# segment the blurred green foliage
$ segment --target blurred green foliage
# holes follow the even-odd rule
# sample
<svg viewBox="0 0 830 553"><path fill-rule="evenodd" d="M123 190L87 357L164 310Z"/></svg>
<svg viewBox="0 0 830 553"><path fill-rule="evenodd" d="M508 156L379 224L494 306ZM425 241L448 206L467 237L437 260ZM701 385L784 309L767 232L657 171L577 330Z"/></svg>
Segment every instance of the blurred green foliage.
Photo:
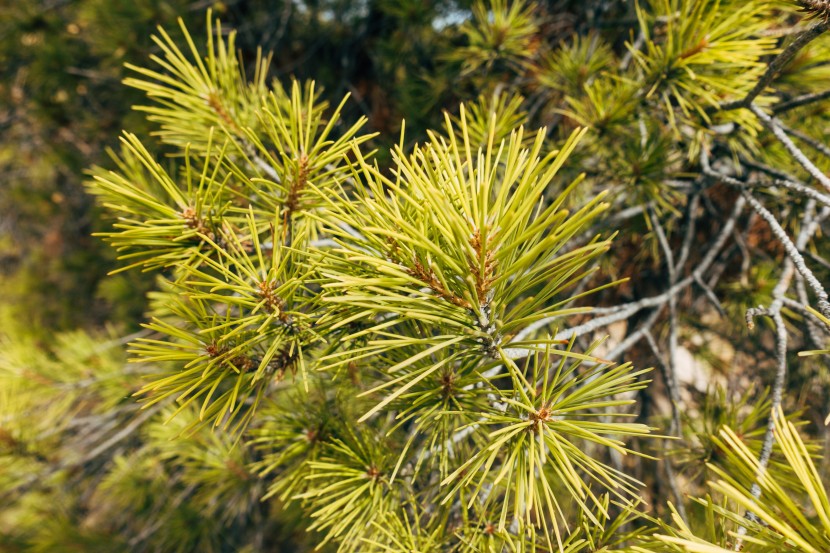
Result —
<svg viewBox="0 0 830 553"><path fill-rule="evenodd" d="M469 1L442 0L419 2L384 0L356 2L346 0L197 2L192 0L37 0L20 2L0 1L0 172L3 176L0 193L0 319L6 324L22 324L34 332L102 325L106 321L133 326L142 313L148 280L132 273L104 278L115 267L111 250L90 234L107 227L82 185L85 169L91 165L114 166L107 153L123 128L143 137L151 130L142 115L130 109L144 95L120 83L129 73L124 63L143 64L149 55L160 51L150 38L158 25L173 29L179 16L197 37L205 27L204 10L209 7L239 34L237 43L244 66L255 62L257 48L273 52L272 77L314 78L332 99L350 92L355 101L348 104L347 121L366 114L372 128L395 134L406 112L411 130L423 128L441 112L432 108L452 100L448 84L436 95L427 83L427 75L435 77L439 54L451 47L453 34L442 30L469 14Z"/></svg>
<svg viewBox="0 0 830 553"><path fill-rule="evenodd" d="M150 33L156 24L172 24L179 13L187 13L187 2L156 1L116 2L93 0L74 2L4 2L0 26L0 171L4 178L0 193L0 273L4 290L0 303L5 322L45 331L84 325L99 325L108 320L133 324L142 309L142 292L148 286L140 279L123 275L114 280L102 279L113 266L112 256L90 233L101 228L100 215L80 186L89 163L106 163L106 148L123 127L146 133L147 125L129 107L138 100L135 92L122 86L125 60L147 57L151 48Z"/></svg>

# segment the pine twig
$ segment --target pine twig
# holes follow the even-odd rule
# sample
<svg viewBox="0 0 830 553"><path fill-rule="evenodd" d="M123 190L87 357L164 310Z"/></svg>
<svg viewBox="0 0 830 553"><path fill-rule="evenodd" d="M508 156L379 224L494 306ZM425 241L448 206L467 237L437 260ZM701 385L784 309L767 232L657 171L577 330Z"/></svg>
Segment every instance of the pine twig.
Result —
<svg viewBox="0 0 830 553"><path fill-rule="evenodd" d="M775 118L775 122L788 134L798 139L816 151L826 156L830 157L830 148L818 140L800 131L789 127L779 120Z"/></svg>
<svg viewBox="0 0 830 553"><path fill-rule="evenodd" d="M657 359L662 371L664 379L672 397L671 405L672 415L671 429L670 434L674 435L678 433L680 427L679 404L679 392L676 387L676 378L672 373L672 369L664 360L661 354L654 338L650 331L645 331L644 336L648 345ZM663 460L670 488L675 498L675 506L682 520L688 523L688 519L682 495L677 484L676 475L667 454ZM672 451L671 440L667 440L667 452ZM673 398L676 394L678 398L678 402Z"/></svg>
<svg viewBox="0 0 830 553"><path fill-rule="evenodd" d="M821 256L820 256L815 253L808 250L801 250L801 254L805 254L808 256L814 261L826 269L830 270L830 261Z"/></svg>
<svg viewBox="0 0 830 553"><path fill-rule="evenodd" d="M670 297L685 289L694 282L696 278L701 278L714 262L733 230L737 220L745 205L745 199L740 195L736 200L732 211L714 241L708 249L706 254L690 275L679 281L672 287L660 294L613 307L592 309L590 313L603 315L580 325L561 331L555 336L553 340L564 340L585 335L616 322L627 319L643 309L661 306L665 305ZM524 347L504 347L504 352L510 359L519 359L525 357L529 350ZM553 318L538 320L535 324L539 328L553 321Z"/></svg>
<svg viewBox="0 0 830 553"><path fill-rule="evenodd" d="M725 111L747 107L751 107L752 103L757 96L760 95L778 74L789 62L795 54L810 42L819 36L827 29L828 25L823 22L814 25L799 35L780 53L770 62L765 73L759 80L753 88L743 99L725 103L720 105L719 109Z"/></svg>
<svg viewBox="0 0 830 553"><path fill-rule="evenodd" d="M704 174L720 180L743 190L742 196L757 214L766 221L774 235L784 247L788 259L792 261L796 269L804 278L807 284L812 288L818 299L817 304L820 312L826 316L830 316L830 304L827 293L822 285L807 266L798 248L792 241L778 221L746 188L746 183L732 177L718 173L712 169L706 155L702 153L701 158Z"/></svg>
<svg viewBox="0 0 830 553"><path fill-rule="evenodd" d="M701 289L706 297L712 304L718 312L721 317L726 318L727 315L719 299L710 286L702 280L699 276L695 275L695 282Z"/></svg>
<svg viewBox="0 0 830 553"><path fill-rule="evenodd" d="M621 356L642 339L644 338L646 333L648 333L657 321L664 307L659 305L646 319L637 330L628 335L623 341L603 356L605 358L609 360L614 360Z"/></svg>
<svg viewBox="0 0 830 553"><path fill-rule="evenodd" d="M828 302L828 295L823 286L808 267L798 249L772 214L762 205L752 195L745 191L743 195L753 210L767 222L774 235L783 246L788 257L794 265L796 270L802 275L808 285L812 288L818 299L817 304L820 312L827 317L830 317L830 302Z"/></svg>
<svg viewBox="0 0 830 553"><path fill-rule="evenodd" d="M773 113L777 115L793 109L799 107L830 98L830 89L822 92L805 94L792 99L788 101L777 104L772 108Z"/></svg>
<svg viewBox="0 0 830 553"><path fill-rule="evenodd" d="M806 183L799 179L794 175L787 172L781 169L770 166L755 160L740 157L739 160L741 164L745 166L778 179L800 184L807 187Z"/></svg>
<svg viewBox="0 0 830 553"><path fill-rule="evenodd" d="M791 300L784 298L784 305L795 309L803 315L804 319L805 332L815 348L822 348L824 344L822 333L822 329L827 329L816 316L807 309L809 305L809 299L806 286L803 278L800 274L796 274L796 293L799 301Z"/></svg>
<svg viewBox="0 0 830 553"><path fill-rule="evenodd" d="M775 325L776 343L776 356L777 368L772 390L771 413L759 458L756 476L750 491L753 498L757 501L761 495L760 481L766 472L770 460L775 439L775 414L782 403L787 374L787 344L788 338L781 310L785 300L785 295L796 272L797 262L793 257L786 257L781 277L772 292L773 300L769 307L759 307L747 309L746 318L747 324L751 331L754 327L754 319L759 316L769 316ZM804 247L817 228L819 218L815 216L815 202L810 200L805 209L802 226L793 248ZM767 221L775 221L774 217L746 192L745 194L752 207ZM743 546L743 537L748 531L745 526L740 526L737 532L738 536L733 551L740 551ZM745 517L750 520L757 521L757 516L747 509ZM767 213L759 212L758 207Z"/></svg>
<svg viewBox="0 0 830 553"><path fill-rule="evenodd" d="M677 317L676 294L668 297L669 317L669 336L668 340L669 346L668 358L665 362L666 381L672 405L673 416L671 434L678 437L681 432L679 412L680 399L679 386L676 373L676 353L678 340L677 333ZM654 212L650 211L649 215L660 245L664 255L667 269L670 290L676 283L676 270L674 264L674 257L663 228ZM653 342L653 338L649 332L645 336L647 340ZM652 348L656 350L656 342Z"/></svg>
<svg viewBox="0 0 830 553"><path fill-rule="evenodd" d="M675 263L675 273L680 272L688 259L693 241L696 228L697 216L696 214L700 203L700 194L696 192L691 195L687 205L687 220L685 226L685 231L678 258Z"/></svg>
<svg viewBox="0 0 830 553"><path fill-rule="evenodd" d="M783 187L816 201L826 206L830 206L830 195L823 194L812 188L799 183L786 180L779 180L774 181L773 185Z"/></svg>
<svg viewBox="0 0 830 553"><path fill-rule="evenodd" d="M749 108L774 135L788 151L793 158L814 178L828 190L830 190L830 179L810 161L807 157L792 141L781 126L779 122L765 113L755 105L750 105Z"/></svg>

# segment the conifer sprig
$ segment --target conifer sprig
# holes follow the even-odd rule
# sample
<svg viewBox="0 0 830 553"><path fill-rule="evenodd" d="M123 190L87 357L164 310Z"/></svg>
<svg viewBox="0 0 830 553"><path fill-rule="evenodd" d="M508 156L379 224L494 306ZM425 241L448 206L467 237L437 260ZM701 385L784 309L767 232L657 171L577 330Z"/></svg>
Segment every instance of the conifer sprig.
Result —
<svg viewBox="0 0 830 553"><path fill-rule="evenodd" d="M503 490L497 499L501 505L497 529L503 532L511 522L518 521L521 528L544 528L544 535L555 535L557 545L562 546L561 525L567 526L560 494L561 488L577 503L584 516L599 524L595 518L597 511L608 516L592 484L606 488L624 502L636 495L640 483L584 452L585 443L593 443L625 454L636 453L624 446L623 438L649 435L650 428L643 424L599 421L608 408L617 408L634 402L617 398L645 387L648 383L637 378L648 371L633 371L628 364L611 367L598 362L583 372L581 360L571 361L548 345L545 350L530 355L526 362L529 382L535 383L531 389L518 389L510 396L501 396L499 404L485 412L480 424L490 428L488 445L478 451L441 482L450 489L442 502L453 501L463 486L472 491L464 496L469 506L483 494L483 487ZM492 490L485 495L484 502L495 500Z"/></svg>
<svg viewBox="0 0 830 553"><path fill-rule="evenodd" d="M756 454L748 448L732 429L725 427L720 430L717 442L730 460L732 469L728 472L716 466L710 466L718 479L710 483L712 490L730 501L730 506L724 508L709 498L700 501L733 528L745 527L749 532L743 536L733 530L726 539L729 543L712 544L694 536L687 526L679 525L680 531L670 535L657 536L664 542L678 546L678 550L693 552L723 552L732 550L721 547L739 541L749 543L753 551L770 552L784 549L808 553L817 553L830 549L830 499L807 446L799 434L795 424L787 419L780 407L772 413L777 442L797 481L794 485L785 487L769 472L761 468ZM755 517L749 519L744 516L744 510L754 513Z"/></svg>
<svg viewBox="0 0 830 553"><path fill-rule="evenodd" d="M761 32L768 24L761 18L764 11L762 3L749 3L739 7L730 4L729 9L720 9L720 2L706 2L695 0L661 0L652 3L653 13L649 14L642 8L638 10L641 31L645 38L645 50L632 49L634 57L652 88L646 93L660 99L670 117L674 110L672 106L677 105L686 119L695 114L708 121L708 113L725 99L742 97L753 87L765 70L764 58L777 52L774 37L764 37Z"/></svg>
<svg viewBox="0 0 830 553"><path fill-rule="evenodd" d="M120 171L95 170L95 181L89 187L90 191L101 199L102 203L119 217L114 227L119 230L99 234L120 252L119 259L132 261L117 271L138 267L148 270L184 265L193 261L208 239L215 238L230 225L227 211L232 202L227 185L230 176L221 167L227 145L215 145L211 131L206 144L206 155L201 161L201 169L188 165L185 169L184 182L180 184L175 174L171 174L159 164L135 135L125 134L122 138L122 152L120 156L113 155Z"/></svg>
<svg viewBox="0 0 830 553"><path fill-rule="evenodd" d="M320 263L326 300L337 307L328 318L376 320L374 330L391 337L369 345L378 353L401 344L395 337L395 325L409 321L432 328L422 339L438 350L462 341L482 353L498 358L500 349L525 326L544 317L561 316L580 311L565 307L572 297L551 301L587 274L586 266L609 247L609 241L597 239L564 254L562 248L605 209L601 194L570 215L563 207L567 194L580 180L571 183L549 204L544 195L582 133L575 133L558 151L542 156L543 134L540 130L530 150L522 148L523 131L512 133L509 139L495 145L495 126L491 118L486 146L474 152L466 126L466 115L462 109L459 132L447 117L445 135L432 134L430 142L407 156L399 147L394 153L396 167L391 179L357 153L360 169L354 179L367 185L354 190L354 200L341 185L339 198L329 198L326 212L316 215L341 246L330 250ZM521 290L534 290L533 297L520 297Z"/></svg>
<svg viewBox="0 0 830 553"><path fill-rule="evenodd" d="M148 120L158 123L161 129L155 135L165 142L179 147L182 152L187 148L204 149L211 128L222 129L224 135L242 138L246 128L257 126L258 119L257 112L269 91L267 80L269 57L264 57L259 52L252 80L247 79L237 58L236 32L232 31L226 37L219 22L214 22L209 11L207 17L207 56L203 57L184 24L180 21L180 29L189 47L189 53L183 52L164 29L158 27L158 35L152 38L163 54L150 56L160 70L127 64L128 68L141 76L124 79L126 84L143 91L157 104L135 108L147 114ZM280 96L284 105L288 101L282 87L275 87L272 92Z"/></svg>
<svg viewBox="0 0 830 553"><path fill-rule="evenodd" d="M507 2L503 0L493 0L489 6L483 2L473 4L473 20L462 26L462 32L467 37L468 45L451 54L450 59L462 61L462 73L467 74L479 71L487 72L508 69L520 71L538 47L535 37L538 27L532 14L532 5L522 1Z"/></svg>
<svg viewBox="0 0 830 553"><path fill-rule="evenodd" d="M343 438L332 440L318 459L308 463L309 474L305 477L312 483L312 488L297 497L307 503L313 521L308 529L327 533L321 545L336 537L341 539L340 550L354 549L358 547L365 529L375 517L381 518L392 512L397 506L398 497L389 479L390 457L383 444L378 442L371 436L348 429Z"/></svg>
<svg viewBox="0 0 830 553"><path fill-rule="evenodd" d="M289 94L270 92L257 113L260 123L258 128L247 127L244 133L251 152L241 151L240 156L248 163L232 164L230 168L248 188L247 199L261 212L260 217L276 211L282 220L280 241L291 246L294 232L309 232L316 237L316 229L302 229L314 220L302 216L321 207L320 193L333 194L333 184L348 179L352 167L351 150L375 136L359 132L367 120L363 116L347 129L337 129L341 125L340 114L349 96L344 97L335 110L329 113L327 102L321 100L313 82L309 82L303 90L295 80Z"/></svg>

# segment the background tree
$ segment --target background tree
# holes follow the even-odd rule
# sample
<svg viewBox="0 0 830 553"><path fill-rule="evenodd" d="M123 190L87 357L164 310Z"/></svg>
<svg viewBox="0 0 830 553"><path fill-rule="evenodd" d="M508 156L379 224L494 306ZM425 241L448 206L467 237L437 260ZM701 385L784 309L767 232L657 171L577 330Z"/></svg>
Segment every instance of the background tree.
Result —
<svg viewBox="0 0 830 553"><path fill-rule="evenodd" d="M250 551L313 547L345 551L622 551L821 550L826 540L825 442L826 382L823 359L829 313L821 226L829 211L825 105L828 12L823 3L663 0L641 4L423 3L288 3L281 12L245 2L215 8L240 26L237 34L215 23L161 27L152 43L128 39L130 48L155 52L149 63L128 57L126 85L146 95L108 165L91 171L88 189L111 220L97 227L118 252L120 284L108 290L112 305L134 305L109 316L128 328L139 302L121 303L117 292L149 289L145 329L125 338L43 332L78 322L68 315L43 317L49 325L4 331L1 376L2 547L12 550ZM96 41L127 39L113 20L120 12L84 3L52 5L11 20L33 59L44 59L43 79L60 79L60 38L44 30L62 26L94 55ZM56 121L75 126L83 117L44 117L76 97L24 88L37 64L12 56L7 125L55 134ZM8 258L36 267L47 235L21 217L5 231L19 241ZM13 318L29 302L48 303L22 271L12 277L23 289L4 316ZM87 306L99 273L58 270ZM13 153L31 145L9 141L7 160L24 168L20 183L29 183L38 166ZM88 145L106 144L112 135L91 124ZM145 24L138 5L123 12L132 29ZM106 33L84 32L82 16L108 24ZM24 202L41 220L51 210L41 202ZM89 199L72 187L79 213L88 213ZM151 5L170 18L187 6ZM276 48L273 58L249 48L257 42ZM126 342L134 363L126 365L121 349ZM12 180L7 199L24 189Z"/></svg>

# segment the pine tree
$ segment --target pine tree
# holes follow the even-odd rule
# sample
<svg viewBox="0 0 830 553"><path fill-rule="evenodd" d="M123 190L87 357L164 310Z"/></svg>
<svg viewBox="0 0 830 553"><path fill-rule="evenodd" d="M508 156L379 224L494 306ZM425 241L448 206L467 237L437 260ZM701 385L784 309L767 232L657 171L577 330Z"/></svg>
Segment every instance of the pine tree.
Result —
<svg viewBox="0 0 830 553"><path fill-rule="evenodd" d="M820 2L657 0L628 7L599 3L572 8L573 22L557 21L555 6L495 0L476 3L465 22L437 27L448 48L428 75L410 75L397 105L416 122L394 128L356 115L351 96L333 97L313 81L270 79L271 56L258 52L249 68L237 51L237 38L208 13L205 39L159 27L150 65L131 65L126 85L145 94L147 102L136 108L156 130L150 140L125 131L109 168L93 168L87 187L113 224L98 236L115 248L123 270L155 279L143 330L124 339L70 332L39 348L32 337L7 334L0 356L0 492L10 505L0 513L0 546L11 551L267 551L285 547L361 552L824 551L830 547L830 509L816 426L801 422L826 415L825 344L830 322L822 225L830 211L826 112L829 8ZM695 389L684 355L709 366L717 385ZM415 18L406 2L388 2L383 13Z"/></svg>

